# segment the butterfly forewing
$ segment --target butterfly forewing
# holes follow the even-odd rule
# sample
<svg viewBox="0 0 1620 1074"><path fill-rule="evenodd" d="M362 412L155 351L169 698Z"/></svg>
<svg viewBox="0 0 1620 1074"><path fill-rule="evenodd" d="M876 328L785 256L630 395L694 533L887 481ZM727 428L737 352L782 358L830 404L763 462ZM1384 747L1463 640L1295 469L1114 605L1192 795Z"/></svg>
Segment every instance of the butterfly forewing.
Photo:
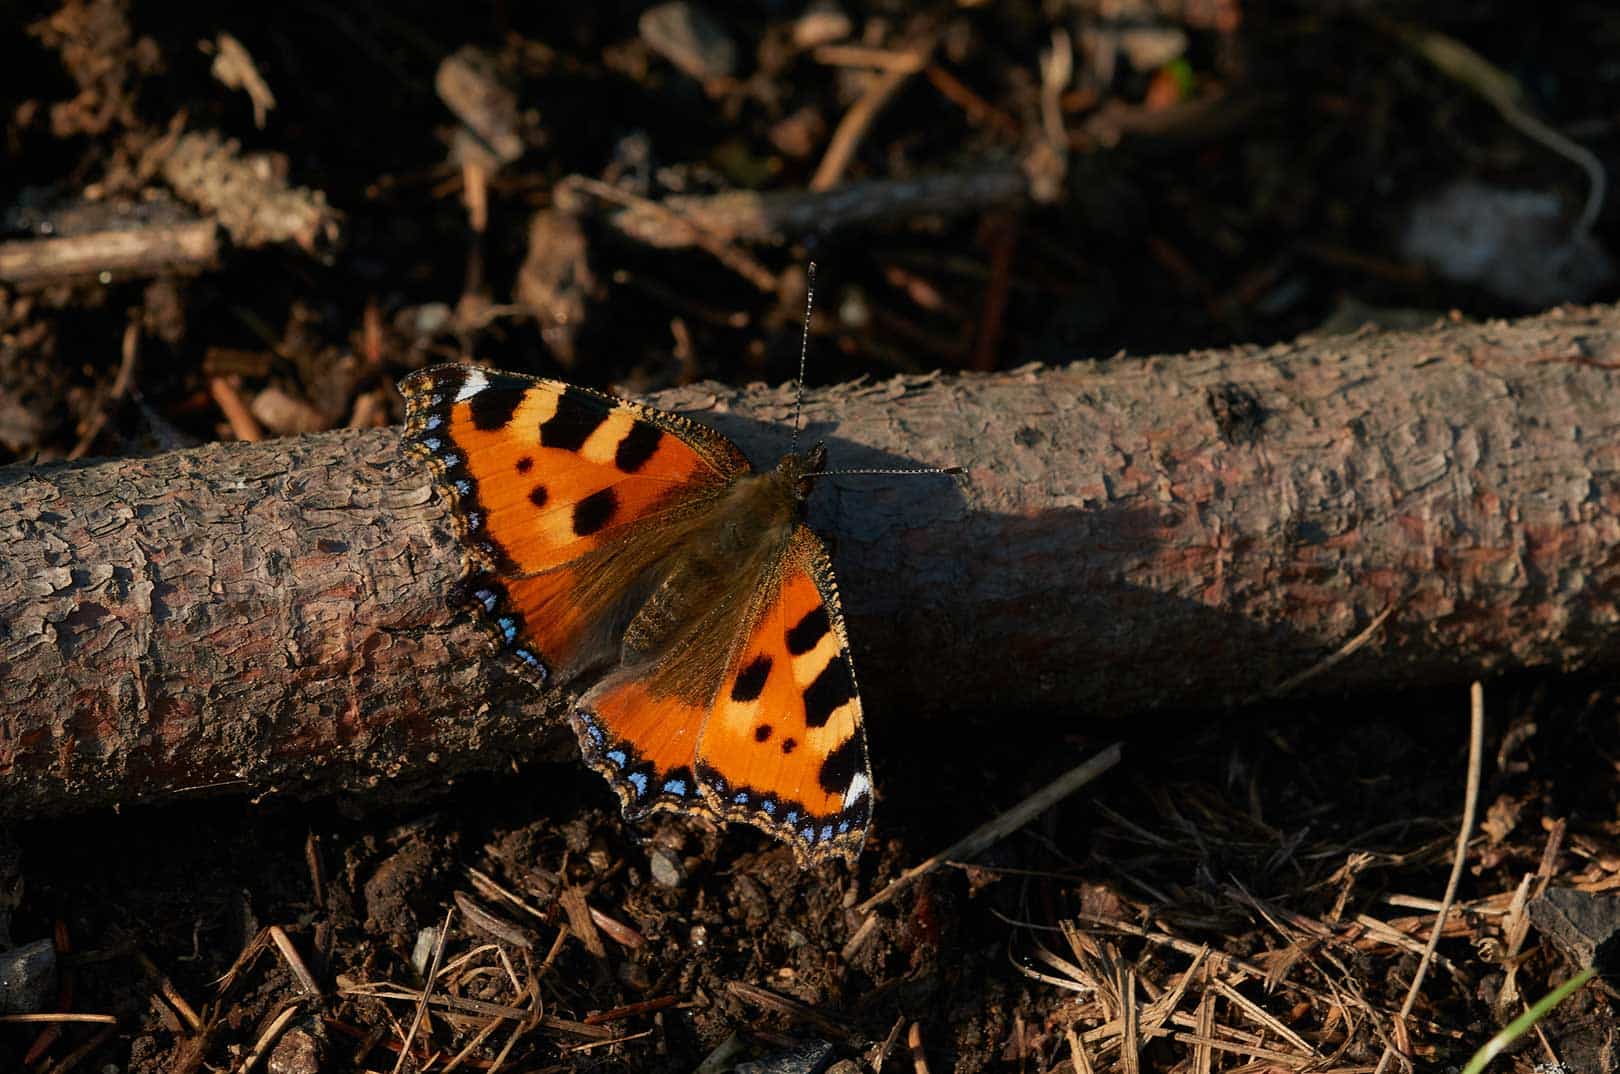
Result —
<svg viewBox="0 0 1620 1074"><path fill-rule="evenodd" d="M406 440L433 462L456 499L465 542L473 557L500 575L531 574L568 564L595 550L627 526L647 524L704 489L715 489L748 469L746 461L724 437L686 419L564 383L446 365L415 374L400 384L408 405Z"/></svg>
<svg viewBox="0 0 1620 1074"><path fill-rule="evenodd" d="M530 673L542 679L575 673L606 658L637 579L669 551L659 528L674 530L704 509L736 476L749 470L745 458L725 438L688 419L564 383L460 366L440 366L414 374L400 384L407 402L406 442L429 461L454 503L457 525L469 563L460 592L463 601L479 609Z"/></svg>

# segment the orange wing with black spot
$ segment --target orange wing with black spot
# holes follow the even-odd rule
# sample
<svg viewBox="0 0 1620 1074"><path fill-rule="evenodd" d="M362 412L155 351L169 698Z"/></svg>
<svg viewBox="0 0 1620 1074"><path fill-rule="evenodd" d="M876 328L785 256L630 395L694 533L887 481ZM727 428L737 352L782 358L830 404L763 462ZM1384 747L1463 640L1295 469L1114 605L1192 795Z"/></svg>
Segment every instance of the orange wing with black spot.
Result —
<svg viewBox="0 0 1620 1074"><path fill-rule="evenodd" d="M455 499L470 554L484 566L502 575L533 574L572 562L597 548L625 526L653 522L677 501L704 488L722 486L750 467L732 443L703 425L659 410L561 382L457 366L440 366L411 375L399 385L407 401L406 441L433 464Z"/></svg>
<svg viewBox="0 0 1620 1074"><path fill-rule="evenodd" d="M763 513L740 509L734 493L751 468L729 439L689 419L570 385L459 365L415 373L400 384L407 401L406 443L429 462L450 498L467 561L461 596L481 613L535 681L546 682L619 662L575 707L574 721L585 761L607 778L629 819L666 809L744 821L789 841L801 863L858 856L871 820L872 786L856 685L831 565L820 541L801 523L779 528L777 506L802 509L787 486L763 502ZM700 548L757 526L757 539L727 577ZM624 642L632 621L652 626Z"/></svg>
<svg viewBox="0 0 1620 1074"><path fill-rule="evenodd" d="M812 864L840 855L853 863L864 843L872 812L872 785L859 699L831 565L821 541L800 524L779 557L752 584L746 605L735 608L717 637L698 624L686 641L726 646L730 656L711 681L692 689L677 676L669 684L658 666L627 667L584 694L573 716L586 760L606 776L619 795L626 817L635 818L660 809L703 812L754 825L789 843L801 863Z"/></svg>
<svg viewBox="0 0 1620 1074"><path fill-rule="evenodd" d="M431 464L442 488L449 493L467 564L460 597L481 611L536 679L566 678L611 658L627 607L637 599L636 584L668 550L657 534L697 515L749 466L743 455L724 436L686 418L561 382L454 365L419 371L400 383L407 404L406 443Z"/></svg>
<svg viewBox="0 0 1620 1074"><path fill-rule="evenodd" d="M871 820L873 791L859 696L831 563L821 541L803 524L796 528L773 584L762 589L763 605L740 639L698 741L696 776L710 808L723 817L756 825L787 841L802 861L814 862L840 854L852 863L861 850Z"/></svg>

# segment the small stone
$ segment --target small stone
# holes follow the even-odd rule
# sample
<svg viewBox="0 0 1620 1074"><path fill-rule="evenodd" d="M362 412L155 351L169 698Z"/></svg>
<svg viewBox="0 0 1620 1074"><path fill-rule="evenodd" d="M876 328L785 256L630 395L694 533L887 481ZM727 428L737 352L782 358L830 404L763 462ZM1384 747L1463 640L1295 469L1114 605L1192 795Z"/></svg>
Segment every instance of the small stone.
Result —
<svg viewBox="0 0 1620 1074"><path fill-rule="evenodd" d="M319 1074L322 1057L320 1042L304 1029L295 1028L287 1031L277 1043L268 1058L267 1067L271 1074Z"/></svg>
<svg viewBox="0 0 1620 1074"><path fill-rule="evenodd" d="M55 990L57 962L54 941L46 938L0 953L0 1011L8 1013L32 1013L44 1010Z"/></svg>
<svg viewBox="0 0 1620 1074"><path fill-rule="evenodd" d="M433 926L429 926L419 929L412 952L411 963L419 974L425 974L438 940L438 928Z"/></svg>
<svg viewBox="0 0 1620 1074"><path fill-rule="evenodd" d="M662 847L656 847L649 852L649 865L653 880L660 885L669 888L679 888L686 881L685 872L678 858Z"/></svg>
<svg viewBox="0 0 1620 1074"><path fill-rule="evenodd" d="M1571 888L1549 888L1542 896L1529 904L1528 910L1531 923L1570 960L1583 967L1594 967L1607 976L1620 970L1620 896L1604 893L1593 893Z"/></svg>
<svg viewBox="0 0 1620 1074"><path fill-rule="evenodd" d="M773 1053L760 1059L736 1064L735 1074L822 1074L833 1054L833 1045L824 1041L812 1041Z"/></svg>
<svg viewBox="0 0 1620 1074"><path fill-rule="evenodd" d="M429 337L448 330L452 327L453 311L446 302L427 302L411 310L410 327L416 336Z"/></svg>
<svg viewBox="0 0 1620 1074"><path fill-rule="evenodd" d="M808 158L823 145L826 135L826 124L820 110L807 106L773 124L767 134L774 148L786 156L796 159Z"/></svg>
<svg viewBox="0 0 1620 1074"><path fill-rule="evenodd" d="M323 430L329 426L319 411L306 402L273 385L257 393L250 404L250 411L261 424L277 435L293 435L311 433Z"/></svg>
<svg viewBox="0 0 1620 1074"><path fill-rule="evenodd" d="M737 47L723 26L702 9L683 0L653 6L643 13L638 24L641 37L649 48L695 79L700 81L733 76L737 63Z"/></svg>
<svg viewBox="0 0 1620 1074"><path fill-rule="evenodd" d="M554 357L565 367L572 367L576 359L575 340L586 319L587 305L596 284L589 263L589 245L578 217L555 209L541 209L531 220L528 239L528 254L519 273L514 296L518 304L532 312Z"/></svg>
<svg viewBox="0 0 1620 1074"><path fill-rule="evenodd" d="M1562 200L1551 191L1505 189L1466 177L1415 204L1399 246L1404 258L1425 263L1446 280L1481 287L1498 298L1529 309L1541 309L1567 302L1580 302L1611 284L1617 273L1616 263L1596 237L1569 221Z"/></svg>
<svg viewBox="0 0 1620 1074"><path fill-rule="evenodd" d="M473 46L466 46L442 62L435 76L435 89L441 99L493 154L497 162L508 163L519 158L525 149L519 129L519 119L516 94L504 81L493 58Z"/></svg>
<svg viewBox="0 0 1620 1074"><path fill-rule="evenodd" d="M1155 71L1183 55L1188 48L1189 40L1187 33L1181 27L1166 25L1132 26L1121 31L1118 39L1120 51L1124 53L1134 70L1145 73Z"/></svg>
<svg viewBox="0 0 1620 1074"><path fill-rule="evenodd" d="M853 24L850 18L834 0L813 0L794 23L792 32L794 44L804 50L848 38L853 31Z"/></svg>

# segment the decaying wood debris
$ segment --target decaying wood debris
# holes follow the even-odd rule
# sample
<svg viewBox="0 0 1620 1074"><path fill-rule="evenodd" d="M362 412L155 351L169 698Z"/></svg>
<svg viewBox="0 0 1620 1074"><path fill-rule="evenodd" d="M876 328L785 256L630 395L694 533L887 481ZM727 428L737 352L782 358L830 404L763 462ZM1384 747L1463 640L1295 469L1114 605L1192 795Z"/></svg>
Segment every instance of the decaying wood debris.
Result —
<svg viewBox="0 0 1620 1074"><path fill-rule="evenodd" d="M897 379L812 393L806 423L840 466L958 463L967 480L842 478L816 498L812 519L832 537L876 733L954 706L1059 706L1085 722L1169 705L1236 703L1278 691L1437 683L1519 666L1613 668L1620 634L1614 603L1620 518L1620 433L1610 404L1620 385L1620 311L1603 307L1524 320L1152 359L1125 359L975 377ZM438 779L536 749L561 701L533 697L498 668L479 629L445 600L459 568L444 507L391 429L331 434L104 462L0 470L0 622L0 755L8 814L47 812L211 787L316 792L401 776ZM762 460L785 446L791 390L708 386L661 393L654 402L708 419Z"/></svg>

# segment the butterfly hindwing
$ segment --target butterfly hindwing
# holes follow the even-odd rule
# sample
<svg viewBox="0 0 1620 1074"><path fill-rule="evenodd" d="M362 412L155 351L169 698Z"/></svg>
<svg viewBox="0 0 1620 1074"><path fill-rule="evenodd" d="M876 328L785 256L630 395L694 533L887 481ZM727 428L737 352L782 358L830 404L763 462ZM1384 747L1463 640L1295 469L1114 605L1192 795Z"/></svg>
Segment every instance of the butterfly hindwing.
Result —
<svg viewBox="0 0 1620 1074"><path fill-rule="evenodd" d="M806 526L798 526L773 578L763 580L764 605L750 620L708 713L697 749L697 776L704 795L719 816L756 825L787 841L802 861L812 862L839 855L853 862L864 842L872 811L872 785L860 704L832 567L822 543Z"/></svg>
<svg viewBox="0 0 1620 1074"><path fill-rule="evenodd" d="M706 709L677 694L653 692L645 679L632 673L612 676L581 698L572 717L585 762L605 777L619 798L624 816L632 821L660 809L712 816L698 786L692 766Z"/></svg>

